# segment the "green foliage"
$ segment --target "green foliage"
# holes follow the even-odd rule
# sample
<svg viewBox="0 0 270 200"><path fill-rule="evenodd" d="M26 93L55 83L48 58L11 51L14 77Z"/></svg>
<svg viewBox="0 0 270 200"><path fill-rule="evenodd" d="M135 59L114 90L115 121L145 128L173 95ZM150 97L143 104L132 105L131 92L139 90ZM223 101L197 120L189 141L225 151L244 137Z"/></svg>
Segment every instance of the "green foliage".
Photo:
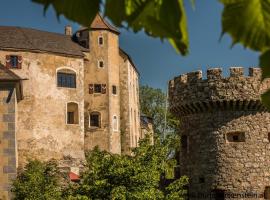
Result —
<svg viewBox="0 0 270 200"><path fill-rule="evenodd" d="M223 33L227 33L231 35L234 43L240 42L245 46L257 51L264 51L265 49L270 47L270 0L220 0L224 5L224 10L222 16L222 21Z"/></svg>
<svg viewBox="0 0 270 200"><path fill-rule="evenodd" d="M23 172L19 173L17 179L14 181L12 191L15 197L14 200L38 200L36 199L43 200L61 200L61 190L58 184L58 180L57 175L58 173L55 162L50 162L44 163L34 160L28 163L25 168Z"/></svg>
<svg viewBox="0 0 270 200"><path fill-rule="evenodd" d="M167 113L167 124L165 125L166 100L166 96L162 90L161 89L157 89L147 86L140 86L140 108L142 113L152 118L153 118L154 130L154 132L158 134L159 135L166 133L167 134L175 134L178 132L179 124L179 120L177 120L168 110Z"/></svg>
<svg viewBox="0 0 270 200"><path fill-rule="evenodd" d="M50 5L52 5L58 16L62 14L68 19L75 21L87 27L90 25L95 16L100 10L104 10L105 15L118 27L123 27L132 29L134 32L143 31L147 34L153 37L158 37L161 39L166 39L180 52L184 55L186 55L188 50L188 38L186 17L183 0L169 0L171 1L163 0L104 0L106 1L98 0L56 0L31 0L34 2L44 5L45 12ZM172 15L168 15L168 13L173 13Z"/></svg>
<svg viewBox="0 0 270 200"><path fill-rule="evenodd" d="M57 199L76 200L109 199L116 200L155 200L160 199L164 200L170 199L183 198L187 191L183 188L188 182L185 176L169 185L165 190L161 190L161 177L168 168L175 165L175 161L170 158L170 153L171 137L162 141L157 138L154 145L151 145L150 137L147 137L140 141L140 147L134 149L132 156L112 154L105 151L101 151L97 148L87 154L86 159L87 163L80 183L73 183L66 187L60 187L58 173L55 164L50 162L44 163L37 161L30 161L23 172L20 173L17 179L14 183L13 191L15 195L15 199L22 200L59 200Z"/></svg>
<svg viewBox="0 0 270 200"><path fill-rule="evenodd" d="M183 189L188 183L188 178L186 177L181 177L180 179L176 180L167 187L166 190L167 193L166 200L184 200L187 195L187 190L183 190Z"/></svg>

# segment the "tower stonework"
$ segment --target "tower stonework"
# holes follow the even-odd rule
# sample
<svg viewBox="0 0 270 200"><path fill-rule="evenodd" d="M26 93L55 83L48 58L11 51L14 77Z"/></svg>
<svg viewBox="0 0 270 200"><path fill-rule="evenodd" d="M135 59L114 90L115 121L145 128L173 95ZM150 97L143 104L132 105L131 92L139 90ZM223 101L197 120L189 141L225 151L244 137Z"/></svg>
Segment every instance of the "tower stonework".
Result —
<svg viewBox="0 0 270 200"><path fill-rule="evenodd" d="M270 177L270 114L266 109L261 102L261 95L270 85L269 79L261 82L261 72L259 68L249 68L249 76L244 76L244 69L240 67L232 67L230 70L230 77L222 77L222 70L219 68L207 69L207 79L202 79L202 71L193 72L178 76L169 82L169 92L170 110L178 117L181 122L181 142L180 165L181 175L186 175L190 178L189 189L190 199L217 199L213 196L219 195L221 199L229 199L230 195L235 195L235 199L241 199L248 196L253 199L263 199L263 197L269 195Z"/></svg>

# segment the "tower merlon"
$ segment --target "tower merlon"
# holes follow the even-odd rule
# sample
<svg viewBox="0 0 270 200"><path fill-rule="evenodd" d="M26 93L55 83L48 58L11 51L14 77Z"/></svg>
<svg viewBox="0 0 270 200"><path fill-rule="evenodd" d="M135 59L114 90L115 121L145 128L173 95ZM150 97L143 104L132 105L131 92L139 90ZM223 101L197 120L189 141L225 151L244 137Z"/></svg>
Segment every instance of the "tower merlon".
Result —
<svg viewBox="0 0 270 200"><path fill-rule="evenodd" d="M222 76L222 68L212 68L208 69L206 79L202 79L203 75L201 70L192 72L175 77L170 83L169 87L170 101L170 108L177 112L180 110L186 113L204 111L202 110L225 109L243 109L256 110L256 109L265 110L265 108L261 102L261 96L266 90L270 88L270 80L268 79L261 81L261 68L249 68L249 76L244 76L244 67L229 67L230 76L226 77ZM255 105L251 102L256 102L256 105Z"/></svg>

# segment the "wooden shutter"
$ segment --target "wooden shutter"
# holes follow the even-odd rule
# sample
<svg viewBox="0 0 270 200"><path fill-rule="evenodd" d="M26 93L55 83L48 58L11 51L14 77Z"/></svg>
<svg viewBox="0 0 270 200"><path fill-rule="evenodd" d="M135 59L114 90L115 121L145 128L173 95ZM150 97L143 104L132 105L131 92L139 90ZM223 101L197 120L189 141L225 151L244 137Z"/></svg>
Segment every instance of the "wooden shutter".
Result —
<svg viewBox="0 0 270 200"><path fill-rule="evenodd" d="M21 69L22 67L22 56L18 56L18 68Z"/></svg>
<svg viewBox="0 0 270 200"><path fill-rule="evenodd" d="M6 67L9 68L11 67L11 62L10 55L6 55Z"/></svg>
<svg viewBox="0 0 270 200"><path fill-rule="evenodd" d="M106 94L106 84L102 84L102 88L101 92L102 94Z"/></svg>
<svg viewBox="0 0 270 200"><path fill-rule="evenodd" d="M94 92L94 85L93 84L89 84L89 94L93 94Z"/></svg>

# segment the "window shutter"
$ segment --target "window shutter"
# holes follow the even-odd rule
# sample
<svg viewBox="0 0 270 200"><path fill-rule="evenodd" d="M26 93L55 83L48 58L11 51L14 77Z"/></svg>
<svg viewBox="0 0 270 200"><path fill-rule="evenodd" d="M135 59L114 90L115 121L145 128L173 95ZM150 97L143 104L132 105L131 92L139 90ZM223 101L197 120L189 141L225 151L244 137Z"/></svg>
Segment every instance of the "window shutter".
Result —
<svg viewBox="0 0 270 200"><path fill-rule="evenodd" d="M6 55L6 67L9 68L11 67L11 62L10 55Z"/></svg>
<svg viewBox="0 0 270 200"><path fill-rule="evenodd" d="M89 84L89 94L93 94L94 92L94 85L93 84Z"/></svg>
<svg viewBox="0 0 270 200"><path fill-rule="evenodd" d="M101 93L104 94L106 94L106 84L102 84L102 89Z"/></svg>
<svg viewBox="0 0 270 200"><path fill-rule="evenodd" d="M22 67L22 56L18 56L18 68L21 69Z"/></svg>

